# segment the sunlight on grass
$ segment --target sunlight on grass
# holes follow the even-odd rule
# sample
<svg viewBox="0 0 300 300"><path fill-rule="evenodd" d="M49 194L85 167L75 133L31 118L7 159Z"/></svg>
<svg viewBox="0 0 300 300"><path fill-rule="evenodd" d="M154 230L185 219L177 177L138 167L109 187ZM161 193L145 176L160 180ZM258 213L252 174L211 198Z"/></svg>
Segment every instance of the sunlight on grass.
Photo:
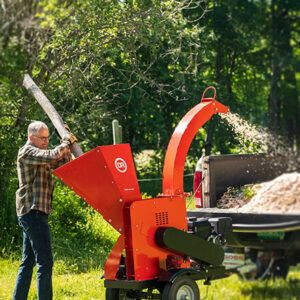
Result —
<svg viewBox="0 0 300 300"><path fill-rule="evenodd" d="M257 282L242 281L235 275L225 279L212 281L210 286L204 286L203 282L199 282L201 299L214 300L222 299L223 300L250 300L276 299L287 300L285 299L295 300L299 299L300 283L300 266L297 268L292 268L286 281L282 280ZM66 269L64 274L60 274L60 262L54 268L53 281L54 295L54 299L63 299L86 300L94 299L105 300L105 293L104 282L101 278L103 272L102 268L92 269L87 272L75 273L70 270L68 274ZM11 259L0 258L0 300L7 300L11 299L13 291L18 268L20 261ZM35 278L36 274L34 271L33 279L28 299L32 300L36 298L36 282Z"/></svg>
<svg viewBox="0 0 300 300"><path fill-rule="evenodd" d="M68 274L59 275L54 265L53 283L54 295L54 299L105 299L105 289L101 277L103 274L103 270L93 270L87 273L83 273L75 274L71 272ZM11 299L14 287L20 261L16 260L6 259L0 258L0 300L6 300ZM28 299L37 299L36 290L36 269L35 269L29 294Z"/></svg>
<svg viewBox="0 0 300 300"><path fill-rule="evenodd" d="M297 271L291 271L288 276L287 280L279 279L275 281L271 280L265 281L242 281L235 275L225 279L214 281L211 284L207 289L201 282L199 284L201 299L214 300L220 299L231 300L248 300L279 299L285 300L286 299L295 300L299 299L300 283L300 267Z"/></svg>
<svg viewBox="0 0 300 300"><path fill-rule="evenodd" d="M104 272L96 271L92 271L88 273L74 274L62 275L54 276L53 284L54 292L54 298L57 299L105 299L105 291L101 277Z"/></svg>

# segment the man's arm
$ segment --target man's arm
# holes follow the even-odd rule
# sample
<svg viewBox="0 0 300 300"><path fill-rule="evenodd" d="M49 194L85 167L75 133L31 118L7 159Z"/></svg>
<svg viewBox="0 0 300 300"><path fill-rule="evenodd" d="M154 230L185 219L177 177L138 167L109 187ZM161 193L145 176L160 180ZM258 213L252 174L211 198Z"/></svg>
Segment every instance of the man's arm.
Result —
<svg viewBox="0 0 300 300"><path fill-rule="evenodd" d="M21 149L18 154L18 159L19 161L23 161L25 164L32 165L50 164L62 159L65 153L70 151L69 150L69 145L70 141L69 139L69 135L67 135L63 137L61 144L54 149L52 150L45 150L41 149L29 144Z"/></svg>

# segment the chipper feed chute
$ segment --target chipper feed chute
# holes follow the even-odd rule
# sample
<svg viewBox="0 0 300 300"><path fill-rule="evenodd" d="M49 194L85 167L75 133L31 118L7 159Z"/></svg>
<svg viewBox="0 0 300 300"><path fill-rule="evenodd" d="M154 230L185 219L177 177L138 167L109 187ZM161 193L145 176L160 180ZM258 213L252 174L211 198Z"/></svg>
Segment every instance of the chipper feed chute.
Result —
<svg viewBox="0 0 300 300"><path fill-rule="evenodd" d="M121 233L124 231L123 216L123 207L133 201L140 200L141 198L130 147L129 144L123 144L119 145L103 146L94 149L74 160L53 171L54 174L70 188L103 216L105 220L111 224L115 229Z"/></svg>

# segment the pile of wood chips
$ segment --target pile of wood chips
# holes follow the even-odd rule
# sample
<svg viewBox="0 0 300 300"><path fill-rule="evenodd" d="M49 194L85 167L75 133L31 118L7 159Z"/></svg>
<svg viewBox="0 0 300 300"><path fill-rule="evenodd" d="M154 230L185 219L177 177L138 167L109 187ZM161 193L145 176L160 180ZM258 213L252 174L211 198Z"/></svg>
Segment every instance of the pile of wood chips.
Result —
<svg viewBox="0 0 300 300"><path fill-rule="evenodd" d="M249 188L251 188L252 190L253 185L248 185L240 188L230 187L227 188L227 190L217 202L217 206L220 208L226 209L235 208L239 208L243 206L248 203L251 199L247 199L243 193L243 191Z"/></svg>
<svg viewBox="0 0 300 300"><path fill-rule="evenodd" d="M266 212L293 213L300 214L300 173L295 172L293 173L285 173L271 181L258 184L246 185L239 189L231 187L229 187L217 204L218 207L226 209L231 209L235 211L252 213L250 212L259 213Z"/></svg>

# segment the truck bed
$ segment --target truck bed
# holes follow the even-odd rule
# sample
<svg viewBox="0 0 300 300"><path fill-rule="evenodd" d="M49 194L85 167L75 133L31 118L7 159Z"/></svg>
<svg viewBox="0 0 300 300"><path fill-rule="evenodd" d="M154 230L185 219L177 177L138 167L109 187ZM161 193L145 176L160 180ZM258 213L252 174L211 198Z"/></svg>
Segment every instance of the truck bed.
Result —
<svg viewBox="0 0 300 300"><path fill-rule="evenodd" d="M188 210L187 214L188 217L206 218L225 217L230 217L232 220L232 233L226 237L227 245L233 247L246 247L256 249L269 249L297 251L299 256L300 244L300 215L292 214L278 214L266 213L262 214L252 213L244 213L234 212L228 209L208 208L200 208L202 209Z"/></svg>
<svg viewBox="0 0 300 300"><path fill-rule="evenodd" d="M204 208L200 208L193 211L188 211L188 216L209 217L218 217L222 216L231 218L235 227L238 224L244 224L240 227L254 227L255 224L258 230L264 224L273 224L268 227L283 228L283 225L296 224L300 221L300 214L284 213L273 212L257 213L251 212L247 213L238 211L233 209L224 209L216 208L217 200L226 192L228 187L239 187L248 184L252 184L271 180L284 173L293 172L300 172L300 155L294 154L285 155L263 154L244 154L240 155L224 155L208 156L204 157L202 164L203 179L202 186L202 196ZM275 224L282 224L277 226Z"/></svg>
<svg viewBox="0 0 300 300"><path fill-rule="evenodd" d="M233 231L238 232L255 232L264 231L262 232L271 231L281 231L300 230L300 214L290 214L268 213L243 213L234 211L230 209L208 208L200 208L193 210L187 210L187 217L196 217L200 218L204 217L208 218L221 217L229 217L232 219L233 227Z"/></svg>
<svg viewBox="0 0 300 300"><path fill-rule="evenodd" d="M271 180L284 173L296 172L300 172L300 155L294 154L285 155L263 154L240 154L236 155L224 155L208 156L204 157L202 165L203 174L202 191L203 207L208 208L216 207L217 200L225 193L228 187L238 187L247 184L253 184Z"/></svg>
<svg viewBox="0 0 300 300"><path fill-rule="evenodd" d="M230 217L232 220L232 234L226 238L228 245L235 247L247 247L257 249L282 249L296 251L300 251L300 214L266 212L262 213L249 212L249 213L242 212L232 209L221 209L216 207L217 202L227 190L228 187L238 187L248 184L258 183L271 180L284 173L295 172L300 172L300 155L284 155L258 154L244 154L242 155L228 155L208 156L204 157L202 164L202 190L203 208L187 211L187 216L201 218Z"/></svg>

